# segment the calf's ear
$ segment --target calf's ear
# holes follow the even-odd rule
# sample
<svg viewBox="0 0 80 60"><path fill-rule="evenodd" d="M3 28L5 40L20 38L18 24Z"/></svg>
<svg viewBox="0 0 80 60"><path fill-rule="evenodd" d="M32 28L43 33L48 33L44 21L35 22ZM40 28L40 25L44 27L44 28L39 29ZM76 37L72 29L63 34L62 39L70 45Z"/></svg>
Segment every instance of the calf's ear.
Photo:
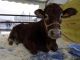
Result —
<svg viewBox="0 0 80 60"><path fill-rule="evenodd" d="M37 13L42 14L43 16L44 11L42 9L38 9L34 11L35 16L36 14Z"/></svg>
<svg viewBox="0 0 80 60"><path fill-rule="evenodd" d="M77 10L74 8L68 8L64 10L63 13L62 17L65 18L70 17L77 14Z"/></svg>

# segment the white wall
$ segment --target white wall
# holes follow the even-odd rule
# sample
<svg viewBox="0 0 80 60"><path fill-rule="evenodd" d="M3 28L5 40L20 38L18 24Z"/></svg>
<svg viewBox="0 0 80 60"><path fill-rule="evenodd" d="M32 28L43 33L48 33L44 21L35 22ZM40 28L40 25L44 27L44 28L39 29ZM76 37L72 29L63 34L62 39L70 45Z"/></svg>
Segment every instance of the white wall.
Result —
<svg viewBox="0 0 80 60"><path fill-rule="evenodd" d="M44 9L45 8L45 4L41 3L39 3L39 7L40 9Z"/></svg>
<svg viewBox="0 0 80 60"><path fill-rule="evenodd" d="M31 3L32 4L39 5L40 10L41 9L44 9L45 5L45 3L33 2L26 2L30 4Z"/></svg>

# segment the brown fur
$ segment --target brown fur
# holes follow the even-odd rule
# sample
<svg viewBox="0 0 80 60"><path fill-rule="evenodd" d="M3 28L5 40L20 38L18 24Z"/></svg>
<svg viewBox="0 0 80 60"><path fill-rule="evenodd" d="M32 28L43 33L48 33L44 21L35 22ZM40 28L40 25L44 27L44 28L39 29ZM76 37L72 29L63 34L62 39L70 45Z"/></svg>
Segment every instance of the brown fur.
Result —
<svg viewBox="0 0 80 60"><path fill-rule="evenodd" d="M33 54L35 54L39 51L48 52L49 50L56 51L58 48L56 41L56 39L50 39L52 38L48 37L47 31L48 32L46 29L46 27L44 23L44 21L45 21L47 25L48 25L55 22L61 23L60 16L62 12L62 10L60 6L56 4L52 4L47 6L46 6L44 10L44 13L48 15L48 20L42 19L41 21L28 24L20 24L14 27L11 32L8 39L9 40L9 44L12 45L14 40L15 41L16 41L17 44L21 43ZM58 25L52 24L54 25L52 25L49 27L47 27L48 30L53 29L57 27L58 28L60 28L60 24Z"/></svg>

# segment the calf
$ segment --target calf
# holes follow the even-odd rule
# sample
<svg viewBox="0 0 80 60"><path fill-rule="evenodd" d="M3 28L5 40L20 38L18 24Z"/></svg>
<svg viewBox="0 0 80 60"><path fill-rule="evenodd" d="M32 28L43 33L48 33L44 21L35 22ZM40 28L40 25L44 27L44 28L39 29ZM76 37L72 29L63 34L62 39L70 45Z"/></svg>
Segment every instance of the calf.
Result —
<svg viewBox="0 0 80 60"><path fill-rule="evenodd" d="M47 5L44 10L45 11L37 10L39 13L40 14L42 14L42 17L41 18L43 19L41 21L27 24L20 24L14 27L13 28L9 36L8 40L10 45L12 45L14 41L15 43L16 41L16 44L22 43L32 54L35 54L39 51L48 52L49 50L56 51L57 51L58 47L56 41L56 39L60 37L60 31L61 17L64 17L66 13L67 13L68 17L74 15L75 14L71 14L71 15L68 13L68 11L75 10L71 13L74 13L75 12L76 14L76 9L70 9L67 11L65 9L65 14L64 12L60 6L56 4L52 3L54 4ZM37 14L35 15L41 16Z"/></svg>

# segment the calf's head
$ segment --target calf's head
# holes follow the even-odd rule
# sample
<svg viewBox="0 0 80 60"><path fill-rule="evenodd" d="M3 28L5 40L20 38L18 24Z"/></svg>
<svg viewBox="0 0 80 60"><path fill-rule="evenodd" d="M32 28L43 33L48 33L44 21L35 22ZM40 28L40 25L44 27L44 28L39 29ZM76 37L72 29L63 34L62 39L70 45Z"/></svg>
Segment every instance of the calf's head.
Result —
<svg viewBox="0 0 80 60"><path fill-rule="evenodd" d="M75 8L68 8L67 9L63 11L63 9L57 4L54 3L53 4L48 5L45 7L44 11L43 10L41 11L41 9L36 10L40 15L38 15L38 16L42 15L45 18L42 19L44 21L45 28L47 32L49 37L53 39L56 39L60 37L60 25L62 21L61 18L67 18L67 17L73 16L73 15L76 15L77 11ZM37 15L37 14L36 15ZM47 19L46 19L47 18Z"/></svg>

